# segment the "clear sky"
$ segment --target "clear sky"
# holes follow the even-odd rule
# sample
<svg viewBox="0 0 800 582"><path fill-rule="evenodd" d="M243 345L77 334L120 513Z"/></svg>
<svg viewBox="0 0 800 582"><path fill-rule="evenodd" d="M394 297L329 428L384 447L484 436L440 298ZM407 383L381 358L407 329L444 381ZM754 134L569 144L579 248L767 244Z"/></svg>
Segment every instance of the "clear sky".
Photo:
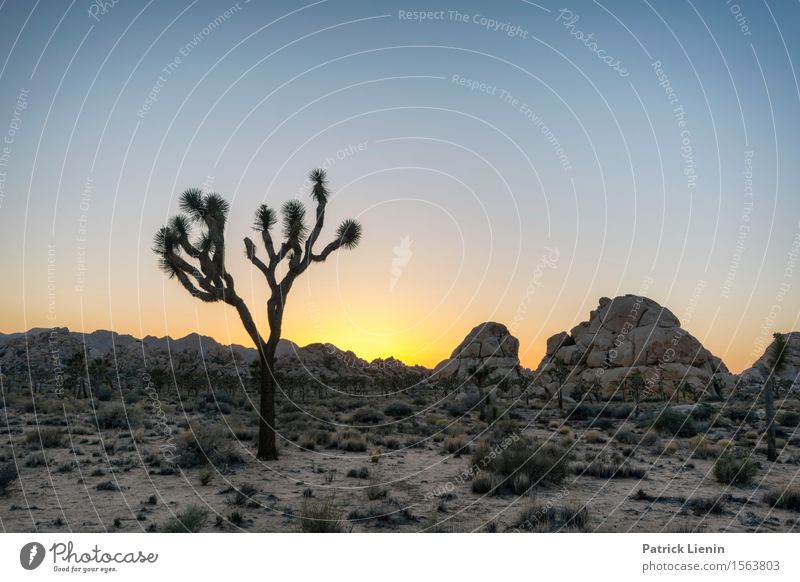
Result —
<svg viewBox="0 0 800 582"><path fill-rule="evenodd" d="M310 269L296 285L288 304L283 336L298 342L329 341L367 358L391 355L430 366L447 356L473 325L490 320L505 322L521 340L522 362L535 368L549 336L585 320L601 296L644 294L673 310L686 328L737 371L759 356L772 332L798 329L800 269L795 263L800 242L798 38L791 24L800 21L800 5L794 2L524 2L203 2L38 2L6 0L0 6L0 248L4 249L0 332L61 324L76 330L181 336L194 331L245 344L248 340L233 309L199 303L159 271L151 247L152 234L177 210L177 196L191 185L221 192L230 202L228 270L264 326L266 285L239 250L257 205L306 196L305 176L316 165L327 168L333 191L325 239L342 218L357 217L364 226L363 244Z"/></svg>

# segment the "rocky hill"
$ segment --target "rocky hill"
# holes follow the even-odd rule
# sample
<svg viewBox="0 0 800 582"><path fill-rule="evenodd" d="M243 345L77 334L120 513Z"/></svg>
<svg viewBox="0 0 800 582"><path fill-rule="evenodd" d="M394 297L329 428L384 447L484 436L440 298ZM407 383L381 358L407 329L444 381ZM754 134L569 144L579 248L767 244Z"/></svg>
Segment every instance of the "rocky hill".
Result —
<svg viewBox="0 0 800 582"><path fill-rule="evenodd" d="M514 382L524 381L529 372L521 366L518 355L519 341L509 331L505 325L493 322L487 322L474 327L452 353L450 357L437 365L432 376L434 381L479 384L483 382L495 383L503 381Z"/></svg>
<svg viewBox="0 0 800 582"><path fill-rule="evenodd" d="M566 396L577 399L587 392L599 399L617 398L632 399L634 389L642 399L668 399L675 395L673 401L686 399L697 400L711 394L720 394L732 388L734 379L722 361L711 353L694 337L680 326L680 321L671 311L649 298L625 295L613 299L601 298L597 309L591 312L588 320L577 325L568 332L561 332L548 339L546 355L535 372L535 383L544 395L552 394L562 381Z"/></svg>
<svg viewBox="0 0 800 582"><path fill-rule="evenodd" d="M146 336L142 339L105 330L99 330L85 335L65 328L51 328L0 336L0 370L7 381L28 384L28 375L43 388L69 383L87 374L97 376L96 382L132 389L143 387L149 375L155 377L154 371L160 371L169 385L173 383L173 371L180 384L190 384L194 390L197 385L207 385L209 381L224 388L232 388L250 379L252 365L257 359L256 349L238 345L223 345L211 337L193 334L180 338ZM352 352L340 350L331 344L312 344L303 348L288 340L281 340L277 352L277 373L296 382L331 381L364 383L372 381L384 381L389 384L404 381L416 382L427 376L430 370L417 366L407 366L396 359L365 361Z"/></svg>
<svg viewBox="0 0 800 582"><path fill-rule="evenodd" d="M786 353L784 366L777 375L779 388L786 390L800 388L800 332L790 332L784 334L786 341ZM762 356L749 368L743 371L739 378L738 388L742 393L759 391L766 379L767 369L767 358L772 345L770 345Z"/></svg>

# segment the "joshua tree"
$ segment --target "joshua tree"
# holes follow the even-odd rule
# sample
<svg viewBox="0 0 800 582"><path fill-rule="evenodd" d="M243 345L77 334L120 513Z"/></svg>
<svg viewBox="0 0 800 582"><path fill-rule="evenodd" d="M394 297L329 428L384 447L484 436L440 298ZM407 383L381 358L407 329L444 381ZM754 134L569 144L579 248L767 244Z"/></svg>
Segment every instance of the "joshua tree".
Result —
<svg viewBox="0 0 800 582"><path fill-rule="evenodd" d="M361 226L356 220L344 220L337 229L335 238L317 254L313 248L322 231L329 194L325 172L319 169L311 172L311 195L316 203L316 211L310 231L305 223L306 207L298 200L288 200L281 208L283 242L277 247L273 241L272 230L279 218L276 210L262 203L255 212L254 229L260 233L266 253L266 260L258 258L256 246L249 237L244 239L245 255L263 274L268 284L267 317L268 335L264 339L244 301L236 292L233 277L227 270L225 260L225 226L230 205L217 193L204 193L198 189L188 189L180 197L180 208L185 213L173 217L154 237L154 250L159 256L161 268L171 277L175 277L191 295L205 302L224 302L236 308L245 329L258 350L260 374L260 420L257 458L264 460L277 459L275 428L275 354L281 335L281 328L287 297L295 281L312 263L325 261L330 254L341 248L351 249L357 246L361 236ZM198 240L190 242L191 223L200 224L202 231ZM276 273L281 262L287 265L282 278Z"/></svg>
<svg viewBox="0 0 800 582"><path fill-rule="evenodd" d="M773 334L774 340L768 351L766 361L767 369L767 379L763 387L764 394L765 408L767 424L767 456L770 461L777 460L775 416L774 399L774 394L777 374L780 372L785 364L786 354L786 338L780 333Z"/></svg>

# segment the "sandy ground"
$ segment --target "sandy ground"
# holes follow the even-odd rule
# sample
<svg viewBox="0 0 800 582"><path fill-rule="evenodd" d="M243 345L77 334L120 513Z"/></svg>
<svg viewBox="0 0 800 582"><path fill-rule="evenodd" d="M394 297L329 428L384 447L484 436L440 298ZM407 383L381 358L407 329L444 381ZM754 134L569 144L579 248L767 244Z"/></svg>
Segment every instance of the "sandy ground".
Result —
<svg viewBox="0 0 800 582"><path fill-rule="evenodd" d="M39 443L26 442L26 434L38 430L34 415L5 409L0 460L17 463L20 478L0 499L0 528L7 532L52 532L153 531L192 504L209 512L201 531L301 532L300 518L304 505L327 502L341 515L343 531L455 532L512 530L523 509L534 503L559 505L567 502L587 506L589 518L584 531L618 532L695 531L716 532L797 531L799 513L773 508L762 500L765 490L798 482L800 468L788 445L777 464L770 466L760 452L753 456L761 465L752 485L730 486L718 483L713 474L714 459L691 459L685 439L676 438L677 452L660 453L669 437L651 448L640 447L628 458L628 464L648 470L644 478L598 478L580 474L579 461L605 455L622 455L629 448L611 438L617 427L593 434L600 442L586 442L584 421L554 427L559 414L524 411L524 435L568 443L574 468L560 485L538 485L525 495L472 493L471 482L458 476L471 466L470 455L444 454L440 437L429 438L417 447L386 450L373 463L370 453L325 449L308 451L289 441L282 442L280 460L264 464L254 459L252 442L235 443L247 461L222 471L200 467L183 469L164 461L158 452L164 436L153 430L103 430L91 426L91 416L76 414L64 418L63 414L38 415L38 428L59 427L67 436L60 446L44 449L44 463L36 467L30 459L41 455ZM719 512L694 511L686 499L713 499L724 496ZM348 476L350 469L369 472L367 478ZM201 484L202 473L211 473L210 484ZM481 425L471 420L464 422L468 431ZM237 501L235 489L245 492Z"/></svg>

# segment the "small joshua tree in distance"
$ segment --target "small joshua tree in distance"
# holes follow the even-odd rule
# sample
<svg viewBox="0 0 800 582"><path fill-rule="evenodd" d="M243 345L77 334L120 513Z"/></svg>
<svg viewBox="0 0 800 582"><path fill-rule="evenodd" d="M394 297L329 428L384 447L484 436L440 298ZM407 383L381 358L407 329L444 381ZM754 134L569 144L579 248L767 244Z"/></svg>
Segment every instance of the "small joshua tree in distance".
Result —
<svg viewBox="0 0 800 582"><path fill-rule="evenodd" d="M776 461L778 457L776 442L774 395L776 382L776 377L784 367L786 359L786 340L785 336L779 333L773 334L774 340L767 353L766 361L767 369L767 378L763 388L765 404L765 409L767 424L767 456L770 461Z"/></svg>
<svg viewBox="0 0 800 582"><path fill-rule="evenodd" d="M305 223L306 208L299 200L288 200L281 208L282 241L277 247L271 234L278 221L278 212L264 203L256 209L254 228L260 234L266 254L265 261L258 257L256 246L250 238L244 238L245 255L263 274L270 288L267 303L267 336L262 335L243 299L237 294L233 277L227 270L225 260L225 227L230 206L218 193L204 193L198 189L187 189L180 197L180 209L184 212L174 217L155 234L153 251L158 255L160 267L172 278L176 278L191 295L205 302L222 302L235 307L246 331L258 350L260 383L260 412L257 459L272 460L277 458L275 423L275 354L281 335L281 329L287 297L295 281L312 263L321 262L340 248L351 249L358 245L362 231L360 223L352 219L344 220L337 229L335 238L317 253L314 248L323 228L329 193L325 171L317 168L310 173L311 195L316 203L316 210L311 229ZM191 226L200 224L199 238L191 242ZM277 270L281 262L288 265L282 277L278 277Z"/></svg>

